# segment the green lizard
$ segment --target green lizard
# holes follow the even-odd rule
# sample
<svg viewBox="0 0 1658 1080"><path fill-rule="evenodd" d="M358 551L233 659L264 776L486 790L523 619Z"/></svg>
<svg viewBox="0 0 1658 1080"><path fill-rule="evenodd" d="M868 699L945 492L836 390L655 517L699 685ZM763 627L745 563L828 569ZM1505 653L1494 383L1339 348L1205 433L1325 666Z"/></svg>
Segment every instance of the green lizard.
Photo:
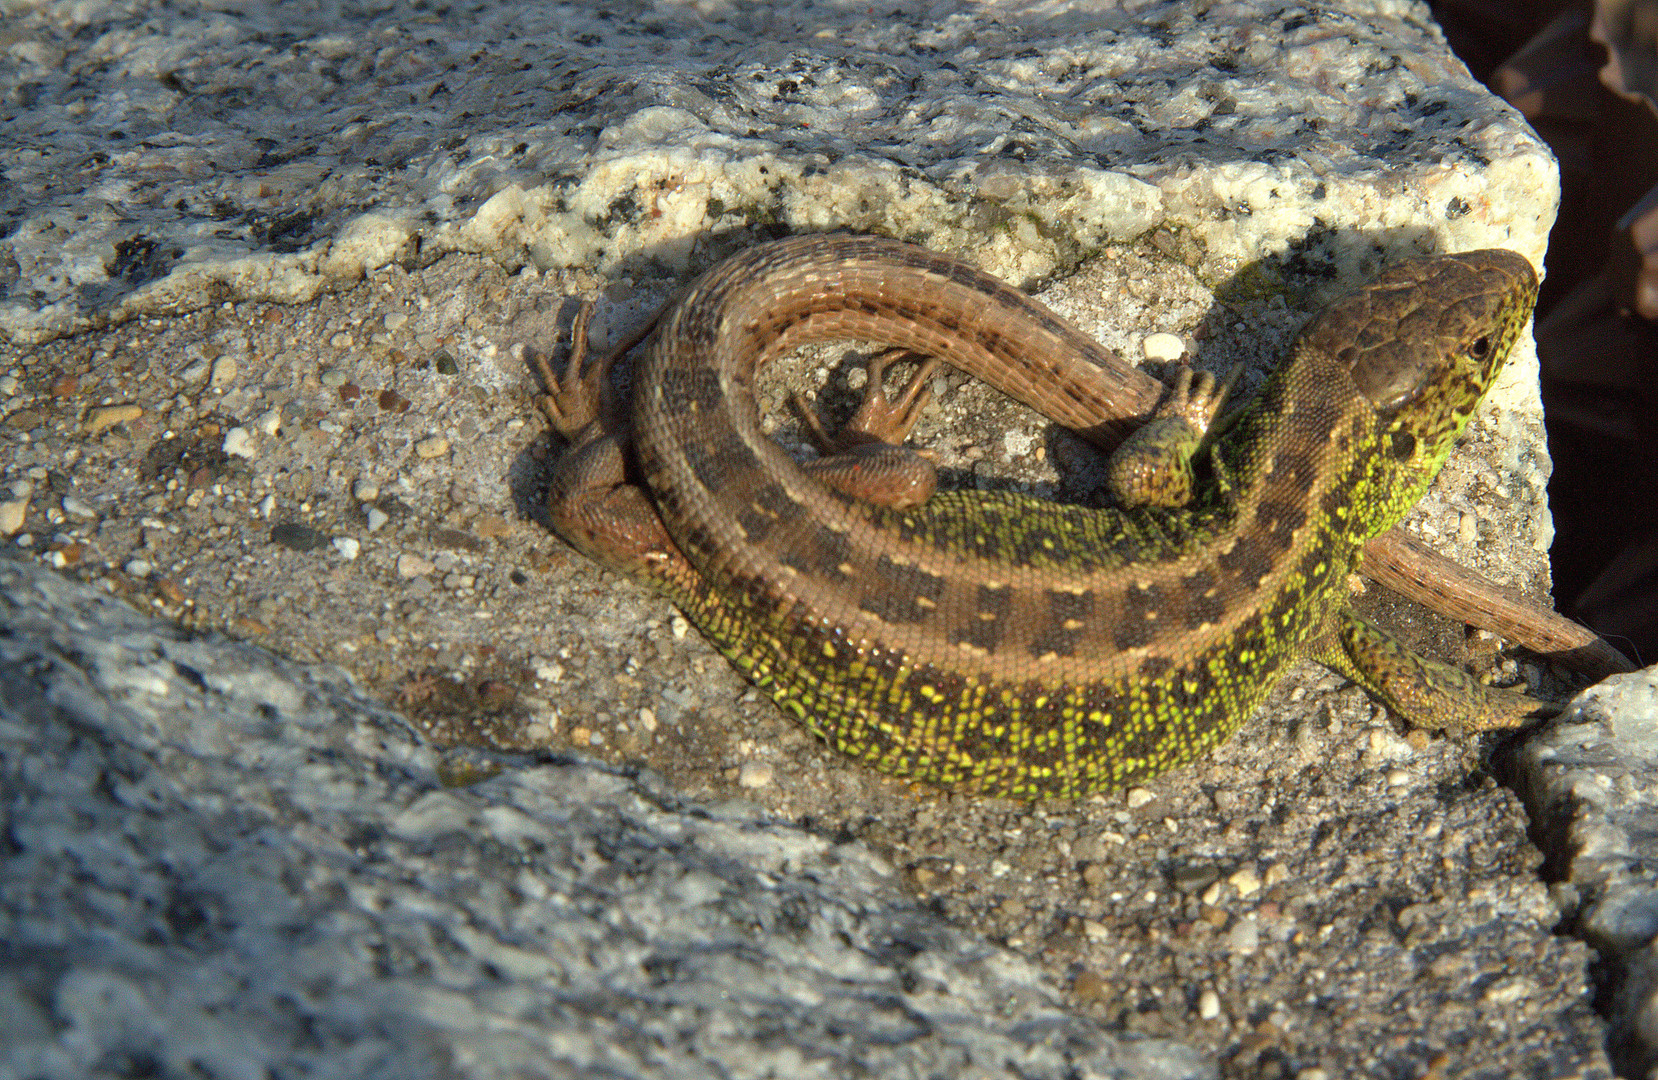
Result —
<svg viewBox="0 0 1658 1080"><path fill-rule="evenodd" d="M941 359L1074 426L1102 414L1074 377L1080 365L1099 366L1100 347L1035 301L965 264L909 245L865 237L811 236L757 247L712 269L661 315L626 402L610 401L605 363L584 366L579 340L561 377L543 367L546 412L573 446L555 471L549 505L554 528L577 548L664 591L749 679L836 748L894 775L1016 797L1070 796L1123 785L1189 761L1222 741L1256 708L1289 662L1311 657L1350 677L1411 725L1479 730L1516 725L1547 706L1416 655L1350 612L1346 584L1366 540L1389 528L1423 495L1528 322L1537 282L1529 261L1509 251L1483 251L1403 263L1310 321L1255 399L1218 433L1204 433L1225 395L1210 380L1180 381L1147 433L1129 439L1113 471L1122 509L1087 509L1005 492L933 491L931 467L898 445L923 404L924 367L896 402L885 399L877 362L857 433L832 456L801 466L761 432L753 385L764 363L807 342L854 337Z"/></svg>

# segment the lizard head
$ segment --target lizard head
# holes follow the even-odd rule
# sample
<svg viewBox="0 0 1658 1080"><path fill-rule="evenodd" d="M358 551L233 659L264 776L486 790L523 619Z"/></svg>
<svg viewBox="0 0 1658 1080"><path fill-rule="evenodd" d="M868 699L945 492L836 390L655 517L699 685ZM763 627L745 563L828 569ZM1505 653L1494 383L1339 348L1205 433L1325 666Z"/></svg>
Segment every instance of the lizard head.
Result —
<svg viewBox="0 0 1658 1080"><path fill-rule="evenodd" d="M1369 285L1333 304L1302 332L1302 342L1338 360L1374 412L1380 453L1375 463L1388 475L1372 477L1386 517L1396 519L1423 494L1494 382L1530 316L1537 293L1537 277L1529 261L1512 251L1493 249L1407 261L1390 268Z"/></svg>

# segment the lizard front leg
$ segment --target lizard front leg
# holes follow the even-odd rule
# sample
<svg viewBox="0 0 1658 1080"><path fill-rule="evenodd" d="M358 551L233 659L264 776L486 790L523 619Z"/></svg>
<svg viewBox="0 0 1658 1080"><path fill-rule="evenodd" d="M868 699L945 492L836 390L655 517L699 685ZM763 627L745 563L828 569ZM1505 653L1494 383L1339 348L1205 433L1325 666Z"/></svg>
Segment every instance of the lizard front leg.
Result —
<svg viewBox="0 0 1658 1080"><path fill-rule="evenodd" d="M1119 505L1129 509L1146 506L1179 508L1190 504L1195 492L1193 463L1204 446L1212 442L1217 427L1216 420L1242 370L1235 366L1219 384L1208 372L1197 374L1182 364L1168 395L1147 423L1133 432L1110 454L1105 487Z"/></svg>

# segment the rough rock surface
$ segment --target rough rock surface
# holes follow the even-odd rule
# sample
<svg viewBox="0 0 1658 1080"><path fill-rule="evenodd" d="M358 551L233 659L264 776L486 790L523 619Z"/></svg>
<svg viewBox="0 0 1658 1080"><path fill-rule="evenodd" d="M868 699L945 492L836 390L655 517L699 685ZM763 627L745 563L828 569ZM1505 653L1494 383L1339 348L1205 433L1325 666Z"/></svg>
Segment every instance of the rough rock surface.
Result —
<svg viewBox="0 0 1658 1080"><path fill-rule="evenodd" d="M1469 79L1419 2L1352 0L1268 8L1254 3L931 2L901 5L701 2L434 6L365 2L203 6L154 0L15 4L1 43L0 328L30 342L112 315L191 308L208 296L294 301L395 259L464 249L514 264L615 272L651 262L683 270L706 238L761 229L878 231L976 255L988 268L1025 283L1159 225L1173 236L1180 254L1222 276L1262 257L1326 266L1346 282L1403 252L1505 245L1539 258L1557 200L1553 161L1520 120Z"/></svg>
<svg viewBox="0 0 1658 1080"><path fill-rule="evenodd" d="M1150 1040L1122 1043L1061 1008L1030 964L965 935L893 889L889 870L860 843L837 844L744 808L687 806L652 780L569 759L496 770L485 760L447 761L396 716L361 696L339 672L297 666L251 646L192 636L28 563L0 562L0 838L0 1076L41 1078L152 1075L375 1077L836 1077L877 1076L1194 1078L1212 1074L1193 1051Z"/></svg>
<svg viewBox="0 0 1658 1080"><path fill-rule="evenodd" d="M1658 1061L1658 808L1658 666L1614 677L1580 695L1555 723L1523 745L1517 758L1526 804L1550 855L1549 873L1569 928L1600 950L1613 1033L1610 1042L1621 1076L1648 1076Z"/></svg>

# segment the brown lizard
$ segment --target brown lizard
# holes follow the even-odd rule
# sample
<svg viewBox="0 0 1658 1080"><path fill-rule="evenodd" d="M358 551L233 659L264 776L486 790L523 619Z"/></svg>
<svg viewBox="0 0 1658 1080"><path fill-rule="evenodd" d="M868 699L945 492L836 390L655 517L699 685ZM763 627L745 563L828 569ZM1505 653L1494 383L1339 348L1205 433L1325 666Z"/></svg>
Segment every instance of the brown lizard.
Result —
<svg viewBox="0 0 1658 1080"><path fill-rule="evenodd" d="M629 406L607 400L606 362L583 369L580 340L562 378L545 369L548 415L574 445L555 473L550 503L555 529L577 547L664 590L753 681L838 747L891 772L1011 794L1075 794L1180 764L1223 738L1256 706L1285 662L1307 656L1335 666L1415 724L1480 728L1517 724L1540 703L1480 685L1464 673L1413 655L1347 610L1345 580L1364 543L1387 529L1420 495L1524 326L1536 288L1530 265L1510 252L1484 252L1407 264L1313 320L1254 404L1217 437L1202 432L1222 400L1211 380L1180 386L1159 411L1144 377L1024 294L956 260L888 240L832 236L797 238L753 249L714 268L659 318ZM1154 413L1209 453L1212 474L1173 505L1096 511L995 492L930 493L930 470L909 451L874 440L803 468L760 432L752 379L766 361L809 341L868 339L944 360L1101 442ZM883 438L902 438L920 408L923 370L896 403L886 401L874 370L863 427ZM1140 440L1141 452L1176 458L1156 436Z"/></svg>

